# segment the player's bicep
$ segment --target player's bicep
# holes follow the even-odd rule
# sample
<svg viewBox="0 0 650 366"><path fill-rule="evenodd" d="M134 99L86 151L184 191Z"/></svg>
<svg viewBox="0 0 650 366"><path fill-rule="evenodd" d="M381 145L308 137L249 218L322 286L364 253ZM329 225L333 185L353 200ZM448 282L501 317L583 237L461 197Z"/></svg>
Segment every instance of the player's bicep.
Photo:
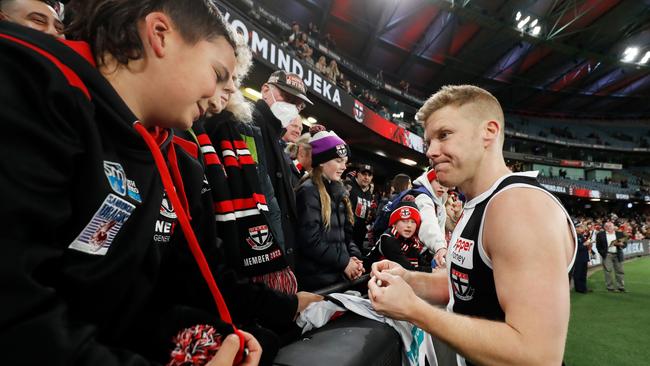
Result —
<svg viewBox="0 0 650 366"><path fill-rule="evenodd" d="M524 337L537 339L532 343L544 348L558 346L553 343L563 342L566 334L569 314L569 289L566 258L567 230L567 222L560 208L543 192L526 189L513 189L495 197L488 208L483 233L483 240L492 262L498 299L506 315L506 322Z"/></svg>

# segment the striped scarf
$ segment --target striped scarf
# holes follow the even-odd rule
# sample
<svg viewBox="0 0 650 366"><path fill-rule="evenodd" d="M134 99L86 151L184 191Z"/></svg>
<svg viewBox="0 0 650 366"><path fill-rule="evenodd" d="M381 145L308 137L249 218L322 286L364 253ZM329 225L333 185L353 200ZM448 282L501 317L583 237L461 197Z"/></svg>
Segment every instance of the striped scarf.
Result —
<svg viewBox="0 0 650 366"><path fill-rule="evenodd" d="M273 289L286 293L295 293L297 289L297 281L287 262L283 252L275 241L265 217L261 212L269 210L258 179L256 162L244 140L237 129L237 123L229 112L223 113L195 123L193 128L200 146L206 168L206 177L212 189L217 229L219 237L223 240L226 253L230 263L236 263L239 271L251 278L253 282L262 283Z"/></svg>

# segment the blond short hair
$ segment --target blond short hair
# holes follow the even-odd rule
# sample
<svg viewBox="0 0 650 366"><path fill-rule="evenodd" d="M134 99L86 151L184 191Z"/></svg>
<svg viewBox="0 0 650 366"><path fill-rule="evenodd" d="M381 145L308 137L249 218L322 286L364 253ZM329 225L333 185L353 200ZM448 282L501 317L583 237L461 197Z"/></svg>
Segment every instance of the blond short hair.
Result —
<svg viewBox="0 0 650 366"><path fill-rule="evenodd" d="M299 137L296 141L292 143L288 143L286 149L285 147L285 152L289 155L291 159L296 159L298 154L299 147L302 147L303 149L307 149L311 151L311 145L308 143L311 137L309 133L305 133Z"/></svg>
<svg viewBox="0 0 650 366"><path fill-rule="evenodd" d="M478 108L476 109L489 118L494 119L502 126L500 134L503 137L505 127L503 111L499 102L491 93L486 90L476 86L470 85L446 85L428 99L419 110L416 115L416 119L426 127L425 124L429 117L438 110L448 106L460 107L469 104L475 104Z"/></svg>

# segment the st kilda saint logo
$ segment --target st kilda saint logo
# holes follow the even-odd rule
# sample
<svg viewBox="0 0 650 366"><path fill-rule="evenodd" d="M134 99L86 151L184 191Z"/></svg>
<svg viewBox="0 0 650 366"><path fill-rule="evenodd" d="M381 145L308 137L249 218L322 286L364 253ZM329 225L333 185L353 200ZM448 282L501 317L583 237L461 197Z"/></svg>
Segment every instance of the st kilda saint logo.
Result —
<svg viewBox="0 0 650 366"><path fill-rule="evenodd" d="M357 122L362 123L364 119L364 105L359 101L355 99L354 101L354 105L353 109L354 117Z"/></svg>
<svg viewBox="0 0 650 366"><path fill-rule="evenodd" d="M451 271L451 275L452 285L455 297L459 299L464 301L468 301L473 298L474 290L469 284L469 274L465 273L452 268Z"/></svg>
<svg viewBox="0 0 650 366"><path fill-rule="evenodd" d="M342 158L347 156L347 149L345 145L343 144L336 146L337 155Z"/></svg>
<svg viewBox="0 0 650 366"><path fill-rule="evenodd" d="M400 210L400 218L403 219L409 219L411 217L411 213L409 209L405 208L404 208Z"/></svg>
<svg viewBox="0 0 650 366"><path fill-rule="evenodd" d="M259 251L264 250L270 247L273 243L272 238L267 225L259 225L248 229L249 236L246 240L253 250L257 250Z"/></svg>

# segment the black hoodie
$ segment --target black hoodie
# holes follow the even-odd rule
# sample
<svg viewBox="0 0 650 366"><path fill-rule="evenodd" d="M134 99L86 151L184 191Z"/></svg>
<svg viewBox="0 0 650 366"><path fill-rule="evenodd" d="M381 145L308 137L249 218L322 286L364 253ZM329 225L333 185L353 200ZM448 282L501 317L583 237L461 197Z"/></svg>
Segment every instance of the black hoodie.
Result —
<svg viewBox="0 0 650 366"><path fill-rule="evenodd" d="M4 225L0 236L3 252L0 256L0 347L3 351L2 363L10 365L146 365L169 361L172 336L182 328L199 323L215 325L221 333L230 332L219 320L208 289L184 241L173 239L183 235L176 224L174 211L166 201L160 177L150 151L132 125L136 118L111 86L95 68L87 44L75 45L85 57L51 36L6 22L0 22L0 119L3 129L0 139L0 201L4 204L0 216ZM218 250L213 216L210 209L211 201L201 165L194 159L195 151L167 131L159 130L155 136L171 170L177 190L192 219L192 224L207 259L216 268Z"/></svg>

